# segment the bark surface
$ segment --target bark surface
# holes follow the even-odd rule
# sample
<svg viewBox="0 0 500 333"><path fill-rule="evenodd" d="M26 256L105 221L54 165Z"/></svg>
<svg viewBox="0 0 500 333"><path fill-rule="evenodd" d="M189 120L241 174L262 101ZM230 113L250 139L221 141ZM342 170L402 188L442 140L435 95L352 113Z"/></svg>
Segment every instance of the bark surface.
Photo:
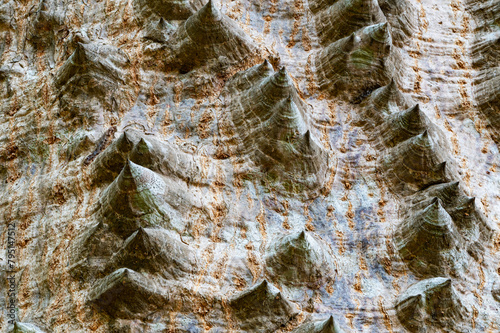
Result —
<svg viewBox="0 0 500 333"><path fill-rule="evenodd" d="M7 332L496 332L500 331L500 184L498 140L500 131L500 2L496 0L128 0L3 0L0 4L0 300L0 330Z"/></svg>

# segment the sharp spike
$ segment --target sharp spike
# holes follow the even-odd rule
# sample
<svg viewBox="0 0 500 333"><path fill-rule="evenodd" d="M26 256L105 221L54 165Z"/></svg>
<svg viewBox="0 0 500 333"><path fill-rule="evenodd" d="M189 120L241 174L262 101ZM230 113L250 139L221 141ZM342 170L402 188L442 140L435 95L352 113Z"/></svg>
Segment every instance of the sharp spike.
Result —
<svg viewBox="0 0 500 333"><path fill-rule="evenodd" d="M331 333L336 332L336 327L335 322L333 316L330 316L325 322L324 326L323 327L323 331L326 333Z"/></svg>
<svg viewBox="0 0 500 333"><path fill-rule="evenodd" d="M240 329L244 331L253 331L257 325L261 324L264 319L266 322L266 328L270 331L275 331L286 321L298 314L298 312L291 302L281 295L278 289L264 280L264 281L237 295L228 302L231 307L233 315L239 320Z"/></svg>
<svg viewBox="0 0 500 333"><path fill-rule="evenodd" d="M356 39L356 34L354 33L352 33L346 40L344 44L342 46L343 51L347 53L353 50L355 45Z"/></svg>
<svg viewBox="0 0 500 333"><path fill-rule="evenodd" d="M439 164L438 165L435 170L437 174L438 173L444 175L446 171L447 161L445 161Z"/></svg>
<svg viewBox="0 0 500 333"><path fill-rule="evenodd" d="M399 227L395 235L394 239L401 257L408 265L411 270L418 276L427 276L430 274L446 274L449 270L449 268L444 260L444 253L454 248L460 241L457 230L452 218L442 206L440 199L434 198L428 206L416 214L405 219Z"/></svg>
<svg viewBox="0 0 500 333"><path fill-rule="evenodd" d="M382 126L381 135L385 144L389 147L392 147L421 133L427 129L428 123L426 116L420 109L418 104L413 107L400 112L391 117L390 121L386 122L384 126Z"/></svg>
<svg viewBox="0 0 500 333"><path fill-rule="evenodd" d="M279 239L272 244L265 259L267 273L272 277L288 285L302 285L318 287L324 284L333 270L333 264L326 244L309 234L304 229L299 232L292 233Z"/></svg>
<svg viewBox="0 0 500 333"><path fill-rule="evenodd" d="M126 268L122 268L115 271L97 282L91 289L89 295L89 300L96 304L113 318L120 318L131 319L136 318L140 311L151 311L164 305L168 298L166 290L160 286L153 280L139 273Z"/></svg>
<svg viewBox="0 0 500 333"><path fill-rule="evenodd" d="M161 29L165 29L167 27L167 23L163 17L159 19L158 25Z"/></svg>
<svg viewBox="0 0 500 333"><path fill-rule="evenodd" d="M252 39L236 24L219 10L213 1L209 1L207 4L181 24L174 34L170 37L169 46L169 56L167 60L167 66L171 69L177 69L182 73L186 73L205 64L214 62L214 65L221 66L223 71L225 71L240 65L254 55L258 47Z"/></svg>
<svg viewBox="0 0 500 333"><path fill-rule="evenodd" d="M112 268L125 267L134 270L152 272L161 272L164 277L176 279L189 273L193 273L197 265L197 260L195 252L188 246L182 242L171 233L161 228L145 228L141 226L134 233L125 240L123 246L112 258Z"/></svg>
<svg viewBox="0 0 500 333"><path fill-rule="evenodd" d="M423 217L427 223L430 223L434 225L441 225L446 226L450 224L451 218L447 212L443 207L439 198L435 197L432 201L430 205L425 209L424 208Z"/></svg>
<svg viewBox="0 0 500 333"><path fill-rule="evenodd" d="M272 72L273 68L269 61L267 60L269 59L265 59L259 66L259 69L262 71L266 71L266 72L271 70Z"/></svg>
<svg viewBox="0 0 500 333"><path fill-rule="evenodd" d="M368 102L372 104L366 107L373 108L380 113L392 113L391 108L402 108L406 109L408 106L407 98L405 97L399 89L394 79L392 78L389 84L378 89L373 92L369 97Z"/></svg>
<svg viewBox="0 0 500 333"><path fill-rule="evenodd" d="M306 145L309 147L311 146L312 142L311 134L310 130L307 130L304 136Z"/></svg>
<svg viewBox="0 0 500 333"><path fill-rule="evenodd" d="M437 277L424 280L414 284L399 296L395 306L398 317L403 325L411 332L419 332L426 331L427 319L432 317L433 321L437 320L439 321L444 318L451 323L460 322L469 317L468 312L461 298L460 294L456 292L452 285L451 278Z"/></svg>
<svg viewBox="0 0 500 333"><path fill-rule="evenodd" d="M387 43L391 41L391 36L390 31L387 20L386 22L377 24L373 26L371 27L374 27L370 30L370 34L371 38L380 43Z"/></svg>
<svg viewBox="0 0 500 333"><path fill-rule="evenodd" d="M99 201L99 215L103 222L109 225L116 234L122 236L127 236L137 229L141 226L158 225L169 225L170 221L169 214L163 210L165 203L165 193L167 186L163 180L156 174L152 171L127 160L120 174L103 192Z"/></svg>
<svg viewBox="0 0 500 333"><path fill-rule="evenodd" d="M376 0L355 0L351 1L338 1L327 9L315 16L316 26L321 44L325 45L342 38L368 25L384 22L385 18Z"/></svg>
<svg viewBox="0 0 500 333"><path fill-rule="evenodd" d="M121 173L123 178L133 178L133 175L132 170L135 164L132 162L127 158L127 159Z"/></svg>
<svg viewBox="0 0 500 333"><path fill-rule="evenodd" d="M291 82L286 69L285 66L282 66L273 76L275 84L281 87L286 87L291 86Z"/></svg>
<svg viewBox="0 0 500 333"><path fill-rule="evenodd" d="M205 23L217 22L221 19L222 15L220 11L212 0L209 0L205 6L199 11L199 19Z"/></svg>

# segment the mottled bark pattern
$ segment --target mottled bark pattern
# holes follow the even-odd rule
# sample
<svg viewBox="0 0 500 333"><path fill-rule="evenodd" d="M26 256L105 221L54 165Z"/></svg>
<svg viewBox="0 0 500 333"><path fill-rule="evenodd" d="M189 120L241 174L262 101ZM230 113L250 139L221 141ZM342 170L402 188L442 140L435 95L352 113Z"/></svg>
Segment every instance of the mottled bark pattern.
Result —
<svg viewBox="0 0 500 333"><path fill-rule="evenodd" d="M500 128L500 5L498 0L80 0L6 0L0 3L0 250L0 307L16 302L12 321L5 309L0 317L1 332L202 332L321 333L364 332L500 332L499 140Z"/></svg>

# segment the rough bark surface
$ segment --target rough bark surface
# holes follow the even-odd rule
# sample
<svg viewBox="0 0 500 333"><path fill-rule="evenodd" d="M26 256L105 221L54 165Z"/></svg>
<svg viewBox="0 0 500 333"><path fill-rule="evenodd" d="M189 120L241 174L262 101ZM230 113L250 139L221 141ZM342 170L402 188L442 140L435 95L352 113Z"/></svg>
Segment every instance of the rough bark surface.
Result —
<svg viewBox="0 0 500 333"><path fill-rule="evenodd" d="M3 0L0 6L0 275L1 331L12 332L500 332L500 207L499 139L500 127L500 4L497 0L210 0Z"/></svg>

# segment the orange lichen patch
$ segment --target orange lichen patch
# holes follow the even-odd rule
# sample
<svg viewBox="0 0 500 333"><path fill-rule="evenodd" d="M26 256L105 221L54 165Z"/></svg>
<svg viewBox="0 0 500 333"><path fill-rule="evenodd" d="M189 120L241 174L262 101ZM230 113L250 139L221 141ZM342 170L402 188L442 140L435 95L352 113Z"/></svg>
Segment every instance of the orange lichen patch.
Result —
<svg viewBox="0 0 500 333"><path fill-rule="evenodd" d="M238 276L235 276L233 279L233 283L236 289L239 290L244 290L242 289L246 288L247 284L245 280L245 279L242 278Z"/></svg>
<svg viewBox="0 0 500 333"><path fill-rule="evenodd" d="M182 98L183 84L181 81L179 81L174 85L173 89L174 95L174 101L177 107L179 106L179 102L180 103Z"/></svg>
<svg viewBox="0 0 500 333"><path fill-rule="evenodd" d="M204 298L195 298L193 302L193 312L197 318L200 323L207 332L209 330L213 327L205 319L206 315L210 312L211 308L210 302L209 298L208 300Z"/></svg>
<svg viewBox="0 0 500 333"><path fill-rule="evenodd" d="M477 317L478 317L478 309L477 311L476 307L472 306L473 310L473 314L471 320L472 318L472 329L475 329Z"/></svg>
<svg viewBox="0 0 500 333"><path fill-rule="evenodd" d="M303 209L303 213L305 217L309 217L309 206L311 203L312 202L308 202L304 204Z"/></svg>
<svg viewBox="0 0 500 333"><path fill-rule="evenodd" d="M281 203L283 207L283 210L282 215L284 216L288 216L289 214L289 202L287 200L283 200Z"/></svg>
<svg viewBox="0 0 500 333"><path fill-rule="evenodd" d="M383 313L384 319L384 323L388 332L392 333L393 332L392 325L390 317L387 312L384 306L383 305L383 299L380 295L379 300L379 310Z"/></svg>
<svg viewBox="0 0 500 333"><path fill-rule="evenodd" d="M360 293L362 293L361 275L361 272L357 272L355 277L355 281L353 285L354 290Z"/></svg>
<svg viewBox="0 0 500 333"><path fill-rule="evenodd" d="M423 6L423 4L421 4L420 13L421 25L421 31L427 31L429 24L428 20L426 20L426 14L425 9Z"/></svg>
<svg viewBox="0 0 500 333"><path fill-rule="evenodd" d="M302 31L302 44L303 48L305 51L309 51L312 49L311 40L311 39L308 32L307 25L307 24L303 26Z"/></svg>
<svg viewBox="0 0 500 333"><path fill-rule="evenodd" d="M334 209L333 205L329 205L327 208L327 212L326 216L329 218L332 218L334 216L333 212L335 211L335 207Z"/></svg>
<svg viewBox="0 0 500 333"><path fill-rule="evenodd" d="M395 293L400 293L401 289L400 284L399 286L398 281L399 280L395 279L392 281L392 285L394 289L397 292ZM398 277L402 275L403 274L395 274L396 277Z"/></svg>
<svg viewBox="0 0 500 333"><path fill-rule="evenodd" d="M209 109L205 109L201 117L197 127L198 134L201 139L207 138L209 136L208 131L211 125L214 118L213 112Z"/></svg>
<svg viewBox="0 0 500 333"><path fill-rule="evenodd" d="M340 231L337 230L336 233L338 244L338 250L340 255L342 255L346 250L344 242L344 234Z"/></svg>
<svg viewBox="0 0 500 333"><path fill-rule="evenodd" d="M7 147L4 154L2 155L5 155L5 159L8 161L15 160L13 159L17 158L19 151L19 147L13 143L11 141Z"/></svg>
<svg viewBox="0 0 500 333"><path fill-rule="evenodd" d="M353 329L354 329L354 325L353 320L355 318L355 314L351 313L347 313L346 315L345 313L345 316L349 322L350 328Z"/></svg>
<svg viewBox="0 0 500 333"><path fill-rule="evenodd" d="M295 0L294 5L294 12L297 14L304 15L302 14L304 11L304 0Z"/></svg>
<svg viewBox="0 0 500 333"><path fill-rule="evenodd" d="M332 101L328 101L328 110L327 108L328 114L326 115L328 115L330 123L330 126L334 126L337 120L336 110L337 106L337 105L334 101L330 100Z"/></svg>
<svg viewBox="0 0 500 333"><path fill-rule="evenodd" d="M493 320L490 324L490 328L489 326L487 333L495 333L499 331L499 327Z"/></svg>
<svg viewBox="0 0 500 333"><path fill-rule="evenodd" d="M254 248L253 244L250 242L249 242L245 245L245 249L249 250L247 251L252 251Z"/></svg>
<svg viewBox="0 0 500 333"><path fill-rule="evenodd" d="M305 74L307 82L307 91L309 95L314 95L318 88L318 86L315 80L315 76L313 70L312 71L311 59L312 55L310 55L305 66Z"/></svg>
<svg viewBox="0 0 500 333"><path fill-rule="evenodd" d="M483 301L481 296L478 291L474 290L473 289L472 293L476 298L478 302L479 305L482 305Z"/></svg>
<svg viewBox="0 0 500 333"><path fill-rule="evenodd" d="M292 331L292 330L298 326L305 320L306 316L306 314L302 312L300 313L292 319L286 323L284 327L277 330L276 333L283 333ZM298 308L297 306L297 310L301 310Z"/></svg>
<svg viewBox="0 0 500 333"><path fill-rule="evenodd" d="M367 271L368 269L367 262L366 264L366 259L364 257L360 256L359 261L359 267L362 271L363 270ZM360 250L361 252L361 247Z"/></svg>
<svg viewBox="0 0 500 333"><path fill-rule="evenodd" d="M453 131L450 124L446 119L443 123L444 126L448 131L453 133Z"/></svg>
<svg viewBox="0 0 500 333"><path fill-rule="evenodd" d="M313 220L311 216L307 221L305 225L305 228L309 231L315 231L315 228L313 224L312 223Z"/></svg>
<svg viewBox="0 0 500 333"><path fill-rule="evenodd" d="M459 12L463 10L460 7L460 6L459 2L453 1L450 4L450 6L454 12Z"/></svg>
<svg viewBox="0 0 500 333"><path fill-rule="evenodd" d="M485 214L488 215L489 213L489 205L487 197L485 197L481 199L481 202L483 206Z"/></svg>
<svg viewBox="0 0 500 333"><path fill-rule="evenodd" d="M461 98L461 102L460 107L465 110L470 110L473 106L471 99L468 93L467 92L465 87L461 86L459 89L459 91Z"/></svg>
<svg viewBox="0 0 500 333"><path fill-rule="evenodd" d="M380 199L378 204L377 215L378 215L381 222L385 222L386 221L385 216L384 207L386 203L387 202L383 199Z"/></svg>
<svg viewBox="0 0 500 333"><path fill-rule="evenodd" d="M413 58L416 58L417 59L421 57L422 53L419 51L408 51L409 56Z"/></svg>
<svg viewBox="0 0 500 333"><path fill-rule="evenodd" d="M453 135L451 138L452 145L453 147L453 151L455 155L459 155L460 153L460 149L457 137L455 136L457 135Z"/></svg>
<svg viewBox="0 0 500 333"><path fill-rule="evenodd" d="M194 238L197 239L204 233L208 226L209 222L205 219L201 217L198 209L194 208L192 209L197 212L193 215L197 215L200 217L195 218L195 217L191 215L193 213L190 213L189 217L193 222L191 225L191 232Z"/></svg>
<svg viewBox="0 0 500 333"><path fill-rule="evenodd" d="M253 278L253 283L255 283L260 276L262 271L262 269L257 256L254 252L255 251L248 251L247 259L248 265L249 270L251 271Z"/></svg>
<svg viewBox="0 0 500 333"><path fill-rule="evenodd" d="M384 257L380 259L380 261L382 265L383 266L385 271L390 275L392 274L392 262L389 257Z"/></svg>
<svg viewBox="0 0 500 333"><path fill-rule="evenodd" d="M455 45L459 46L461 49L464 49L465 44L464 43L462 40L458 39L455 41Z"/></svg>
<svg viewBox="0 0 500 333"><path fill-rule="evenodd" d="M328 294L332 295L333 294L335 290L333 286L334 286L334 283L333 282L329 282L326 286L325 288Z"/></svg>
<svg viewBox="0 0 500 333"><path fill-rule="evenodd" d="M454 69L462 69L462 70L467 68L467 66L465 62L462 58L462 54L456 50L454 50L452 54L452 58L455 59L457 67Z"/></svg>
<svg viewBox="0 0 500 333"><path fill-rule="evenodd" d="M266 15L268 16L264 16L263 18L265 22L263 30L263 34L269 34L271 26L272 18L270 15Z"/></svg>
<svg viewBox="0 0 500 333"><path fill-rule="evenodd" d="M290 230L291 228L291 227L288 221L289 221L289 220L288 216L286 216L283 221L282 224L283 228L287 230Z"/></svg>
<svg viewBox="0 0 500 333"><path fill-rule="evenodd" d="M213 263L215 245L216 244L212 243L204 250L201 257L205 260L205 265L201 268L198 275L196 279L194 290L195 292L199 289L200 285L207 273L211 264Z"/></svg>
<svg viewBox="0 0 500 333"><path fill-rule="evenodd" d="M218 259L215 263L215 267L213 270L211 275L214 279L219 280L223 277L223 275L227 268L228 260L228 254L226 249L223 256L218 258Z"/></svg>
<svg viewBox="0 0 500 333"><path fill-rule="evenodd" d="M263 242L263 245L266 241L267 237L267 223L265 215L264 207L261 201L260 206L260 211L257 217L256 216L257 221L259 224L259 230L261 234Z"/></svg>
<svg viewBox="0 0 500 333"><path fill-rule="evenodd" d="M437 105L434 105L435 112L436 118L436 119L440 119L441 118L441 114Z"/></svg>
<svg viewBox="0 0 500 333"><path fill-rule="evenodd" d="M325 149L330 149L332 148L330 139L329 135L329 131L327 127L323 127L321 130L322 133L321 140Z"/></svg>
<svg viewBox="0 0 500 333"><path fill-rule="evenodd" d="M272 0L270 1L271 5L269 9L269 13L272 14L276 13L277 11L277 6L279 2L279 0Z"/></svg>
<svg viewBox="0 0 500 333"><path fill-rule="evenodd" d="M55 203L59 205L61 205L65 203L67 201L65 188L60 184L56 184L53 188L52 193L52 197Z"/></svg>
<svg viewBox="0 0 500 333"><path fill-rule="evenodd" d="M331 192L333 185L336 173L336 167L334 166L333 165L330 169L330 175L328 180L325 184L320 190L320 193L325 196L326 196Z"/></svg>
<svg viewBox="0 0 500 333"><path fill-rule="evenodd" d="M214 186L220 190L226 186L227 178L226 180L226 175L224 171L220 165L218 165L216 169L216 173L214 182L213 183Z"/></svg>
<svg viewBox="0 0 500 333"><path fill-rule="evenodd" d="M99 327L103 325L103 323L99 321L94 321L89 327L92 331L96 331L100 328Z"/></svg>
<svg viewBox="0 0 500 333"><path fill-rule="evenodd" d="M394 257L395 255L395 250L393 242L389 239L388 240L387 238L386 243L387 252L390 257Z"/></svg>
<svg viewBox="0 0 500 333"><path fill-rule="evenodd" d="M467 187L471 187L470 186L471 175L469 171L466 171L465 175L463 179L463 180L467 186Z"/></svg>
<svg viewBox="0 0 500 333"><path fill-rule="evenodd" d="M289 42L287 45L288 48L292 48L295 46L296 42L295 38L298 33L300 29L302 15L300 14L295 14L294 17L294 21L291 33Z"/></svg>
<svg viewBox="0 0 500 333"><path fill-rule="evenodd" d="M464 37L466 37L467 33L471 32L470 31L470 19L468 15L463 15L462 23L461 27L462 26L461 36Z"/></svg>
<svg viewBox="0 0 500 333"><path fill-rule="evenodd" d="M10 103L10 107L8 111L5 113L9 116L13 116L20 110L21 106L18 100L17 94L15 94L11 99Z"/></svg>
<svg viewBox="0 0 500 333"><path fill-rule="evenodd" d="M215 242L220 242L219 233L223 226L223 221L225 217L227 214L227 208L225 204L226 203L219 203L215 202L212 206L210 210L215 225L214 228L212 235L212 240Z"/></svg>
<svg viewBox="0 0 500 333"><path fill-rule="evenodd" d="M413 90L414 90L415 93L420 93L422 92L421 89L422 76L419 74L417 74L416 77Z"/></svg>
<svg viewBox="0 0 500 333"><path fill-rule="evenodd" d="M227 16L236 21L240 21L241 18L243 14L242 8L241 8L240 4L237 3L237 4L231 7L226 13Z"/></svg>
<svg viewBox="0 0 500 333"><path fill-rule="evenodd" d="M42 142L50 145L51 145L55 143L57 143L61 141L61 139L56 136L53 135L53 136L47 138Z"/></svg>
<svg viewBox="0 0 500 333"><path fill-rule="evenodd" d="M377 158L373 155L371 154L367 154L364 156L366 161L369 162L377 160L375 159Z"/></svg>
<svg viewBox="0 0 500 333"><path fill-rule="evenodd" d="M354 229L355 226L354 221L354 217L355 215L353 211L353 206L351 202L349 202L348 205L348 209L346 213L346 217L348 221L348 224L350 229Z"/></svg>

